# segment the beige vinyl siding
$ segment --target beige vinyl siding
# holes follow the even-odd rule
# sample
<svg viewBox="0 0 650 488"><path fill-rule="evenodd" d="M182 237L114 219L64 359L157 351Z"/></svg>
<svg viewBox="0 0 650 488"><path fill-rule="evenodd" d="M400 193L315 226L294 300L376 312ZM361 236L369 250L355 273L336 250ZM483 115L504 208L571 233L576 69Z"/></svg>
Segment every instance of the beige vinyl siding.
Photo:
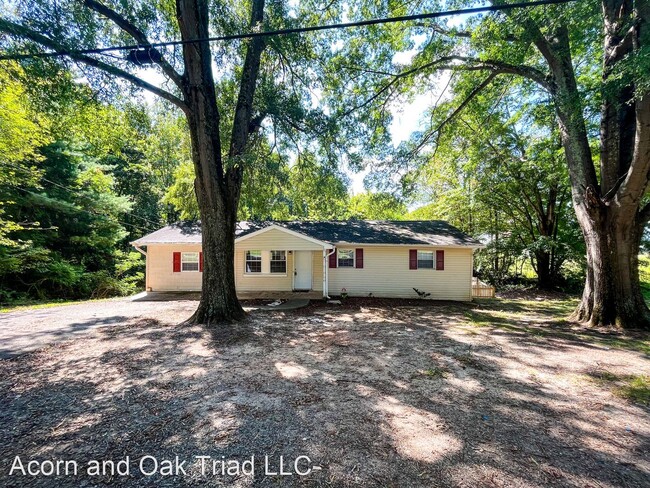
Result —
<svg viewBox="0 0 650 488"><path fill-rule="evenodd" d="M364 268L329 268L329 296L339 295L344 287L350 296L368 296L371 292L374 297L395 297L414 298L418 297L413 288L430 293L429 299L471 301L472 250L468 248L418 247L395 246L364 246ZM432 250L445 250L445 270L425 269L409 270L409 249ZM355 249L363 246L346 246L341 245L340 249Z"/></svg>
<svg viewBox="0 0 650 488"><path fill-rule="evenodd" d="M272 229L242 240L236 243L236 248L242 250L255 250L259 249L278 250L317 250L322 252L322 245L310 241L276 229Z"/></svg>
<svg viewBox="0 0 650 488"><path fill-rule="evenodd" d="M245 273L245 257L246 251L238 246L235 252L235 279L237 291L245 292L252 291L292 291L293 269L293 255L287 252L287 274L263 273ZM263 269L267 267L268 253L263 252ZM281 246L275 247L271 250L287 250ZM261 250L265 249L256 247L250 249Z"/></svg>
<svg viewBox="0 0 650 488"><path fill-rule="evenodd" d="M315 291L323 291L323 255L322 251L316 251L312 253L312 289Z"/></svg>
<svg viewBox="0 0 650 488"><path fill-rule="evenodd" d="M153 291L200 291L201 287L202 273L197 271L173 272L173 252L201 252L201 244L154 244L147 246L147 286Z"/></svg>

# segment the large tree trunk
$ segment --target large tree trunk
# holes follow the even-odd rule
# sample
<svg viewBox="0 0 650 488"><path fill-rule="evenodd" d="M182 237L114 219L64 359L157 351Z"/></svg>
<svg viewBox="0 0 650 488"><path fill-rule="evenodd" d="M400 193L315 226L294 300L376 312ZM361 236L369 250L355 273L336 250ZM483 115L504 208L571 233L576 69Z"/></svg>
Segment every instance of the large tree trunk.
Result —
<svg viewBox="0 0 650 488"><path fill-rule="evenodd" d="M551 257L551 252L544 250L535 251L535 268L537 275L537 285L539 289L546 290L551 290L555 285L554 277L552 276Z"/></svg>
<svg viewBox="0 0 650 488"><path fill-rule="evenodd" d="M583 114L582 98L578 90L572 62L568 30L560 26L549 40L535 26L529 23L536 45L547 61L552 75L551 93L555 102L562 142L568 162L574 208L587 245L587 277L581 301L573 315L574 319L592 325L619 326L629 328L650 328L650 313L641 295L638 271L638 253L645 211L639 208L647 189L650 172L650 94L636 91L634 84L611 83L603 92L601 131L601 180L599 184L593 162ZM648 30L649 9L647 1L636 2L637 24L631 23L633 2L626 0L602 0L605 34L603 79L606 86L614 67L628 56L634 56L641 45L649 45Z"/></svg>
<svg viewBox="0 0 650 488"><path fill-rule="evenodd" d="M641 293L638 269L638 253L641 236L638 226L630 226L624 221L616 216L617 210L603 209L601 217L595 219L584 211L578 210L578 219L583 230L587 249L587 274L585 286L581 300L572 318L586 324L596 326L605 326L614 325L627 328L647 328L650 323L650 315Z"/></svg>
<svg viewBox="0 0 650 488"><path fill-rule="evenodd" d="M244 318L244 312L236 296L234 268L234 243L238 198L232 198L233 193L238 196L240 188L229 188L223 165L220 138L220 115L217 107L215 88L211 65L212 59L208 42L183 44L185 69L184 82L184 94L188 109L186 113L191 136L192 154L195 172L195 190L201 217L203 258L204 262L201 299L198 308L189 321L210 326ZM177 12L181 34L184 40L205 38L209 37L208 20L208 3L204 0L177 0Z"/></svg>
<svg viewBox="0 0 650 488"><path fill-rule="evenodd" d="M616 85L603 91L603 102L601 114L601 177L600 188L589 185L585 186L584 198L575 201L576 213L584 235L587 248L587 278L581 301L573 316L577 320L592 325L612 325L628 328L650 328L650 312L641 293L638 269L638 254L644 226L640 206L642 198L647 190L650 166L650 95L636 91L636 86L632 83ZM604 27L605 31L603 81L607 82L616 65L648 41L648 4L640 1L636 10L638 25L631 23L634 2L626 0L603 0Z"/></svg>

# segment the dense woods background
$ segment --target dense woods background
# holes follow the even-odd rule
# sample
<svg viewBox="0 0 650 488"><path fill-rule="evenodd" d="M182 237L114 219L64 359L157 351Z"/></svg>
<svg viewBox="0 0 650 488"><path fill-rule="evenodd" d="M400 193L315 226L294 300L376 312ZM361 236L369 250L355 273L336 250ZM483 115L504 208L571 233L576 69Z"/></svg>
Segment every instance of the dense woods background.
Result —
<svg viewBox="0 0 650 488"><path fill-rule="evenodd" d="M0 199L3 209L0 218L0 299L5 302L29 299L102 297L133 293L142 289L144 259L127 244L132 240L178 219L198 219L187 131L182 118L161 101L151 105L141 98L124 97L105 102L63 68L46 77L35 77L17 64L4 64L0 72L0 161ZM584 266L579 228L573 223L562 156L552 136L526 139L506 119L507 104L485 148L471 131L454 131L438 152L443 162L418 169L417 182L409 192L379 191L350 195L350 182L339 167L327 164L311 152L296 154L293 160L276 154L260 155L245 182L240 210L240 219L446 219L489 244L477 257L477 272L486 280L499 285L529 283L539 268L540 256L549 256L546 286L579 287ZM528 218L536 214L535 201L547 205L550 197L557 210L547 235Z"/></svg>
<svg viewBox="0 0 650 488"><path fill-rule="evenodd" d="M543 87L496 64L485 79L485 68L454 54L456 49L469 50L481 57L501 56L506 62L543 66L539 54L529 49L531 20L551 31L566 29L571 41L588 142L597 160L601 109L606 88L602 83L603 32L599 1L509 15L480 16L460 22L436 21L410 25L409 31L397 25L328 33L310 37L291 36L269 39L262 60L255 101L259 111L246 151L238 219L444 219L488 244L476 257L476 273L497 287L528 286L579 292L585 280L585 245L572 204L567 160L552 99ZM165 224L199 217L188 128L183 113L167 101L145 99L142 94L77 64L49 59L0 63L0 302L34 299L102 297L136 292L142 288L144 259L128 242ZM268 26L303 25L339 20L344 9L352 19L412 13L409 3L364 1L362 10L332 2L324 6L307 0L289 8L280 1L265 4ZM221 33L247 31L250 7L223 2L210 27ZM217 76L218 106L226 122L232 120L241 69ZM155 7L144 3L139 12L158 36L176 26L173 4ZM52 30L52 35L64 37L55 27L57 20L38 17L47 1L21 2L23 22ZM243 43L225 47L214 56L218 66L239 66L246 51ZM417 106L418 128L405 139L394 141L395 122ZM365 192L351 195L351 174L365 169ZM80 20L84 43L98 31L85 17ZM424 11L457 4L432 2ZM85 1L85 7L97 11L101 3ZM15 34L16 28L5 21L1 29ZM131 14L124 14L135 24L143 20ZM123 42L124 33L105 41ZM5 48L25 49L6 40Z"/></svg>

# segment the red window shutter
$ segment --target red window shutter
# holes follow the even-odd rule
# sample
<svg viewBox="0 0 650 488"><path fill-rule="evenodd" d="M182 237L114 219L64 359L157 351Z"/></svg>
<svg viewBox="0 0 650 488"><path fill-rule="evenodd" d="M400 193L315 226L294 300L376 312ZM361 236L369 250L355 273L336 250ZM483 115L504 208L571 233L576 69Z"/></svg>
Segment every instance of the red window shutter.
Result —
<svg viewBox="0 0 650 488"><path fill-rule="evenodd" d="M179 252L173 252L173 272L181 272L181 253Z"/></svg>
<svg viewBox="0 0 650 488"><path fill-rule="evenodd" d="M333 253L329 255L329 268L336 268L337 266L337 253L335 248L332 252Z"/></svg>
<svg viewBox="0 0 650 488"><path fill-rule="evenodd" d="M364 256L363 252L363 248L358 248L355 250L355 254L356 260L355 258L356 263L355 264L356 268L362 268L364 267L363 256Z"/></svg>
<svg viewBox="0 0 650 488"><path fill-rule="evenodd" d="M414 270L418 269L417 254L417 250L413 249L409 250L409 269Z"/></svg>
<svg viewBox="0 0 650 488"><path fill-rule="evenodd" d="M436 253L436 269L439 270L444 270L444 250L437 250Z"/></svg>
<svg viewBox="0 0 650 488"><path fill-rule="evenodd" d="M202 272L203 272L203 256L202 252L199 252L199 271Z"/></svg>

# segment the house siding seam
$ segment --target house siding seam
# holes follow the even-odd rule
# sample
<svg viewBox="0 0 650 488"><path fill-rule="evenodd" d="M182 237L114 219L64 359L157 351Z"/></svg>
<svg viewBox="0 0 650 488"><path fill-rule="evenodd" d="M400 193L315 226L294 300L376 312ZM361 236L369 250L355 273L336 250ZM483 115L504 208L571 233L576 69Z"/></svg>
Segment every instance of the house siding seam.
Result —
<svg viewBox="0 0 650 488"><path fill-rule="evenodd" d="M367 296L371 293L376 297L418 298L413 287L431 294L428 299L466 301L471 300L471 282L473 249L445 249L445 270L425 269L409 270L409 249L405 247L391 246L374 246L364 248L364 268L329 268L329 295L334 296L339 294L344 287L350 296ZM436 250L436 247L418 247L418 249Z"/></svg>
<svg viewBox="0 0 650 488"><path fill-rule="evenodd" d="M201 291L202 273L197 271L189 272L173 272L173 252L201 252L201 244L158 244L147 246L147 285L153 291Z"/></svg>

